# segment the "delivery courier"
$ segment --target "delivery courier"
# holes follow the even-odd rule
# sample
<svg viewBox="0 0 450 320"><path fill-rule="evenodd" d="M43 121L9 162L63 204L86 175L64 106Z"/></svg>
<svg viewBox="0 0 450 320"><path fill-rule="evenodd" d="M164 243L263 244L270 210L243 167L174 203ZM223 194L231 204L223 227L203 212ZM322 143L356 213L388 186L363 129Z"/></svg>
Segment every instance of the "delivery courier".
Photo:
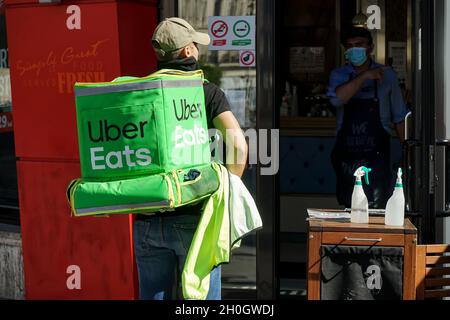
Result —
<svg viewBox="0 0 450 320"><path fill-rule="evenodd" d="M242 238L249 233L262 227L262 222L253 199L240 178L245 167L245 161L237 163L226 161L226 166L211 160L208 128L217 128L220 132L234 128L238 138L224 142L234 150L245 150L240 157L247 157L247 147L244 135L230 109L224 94L216 85L207 82L197 64L198 55L197 44L209 44L209 36L196 32L184 19L170 17L159 24L151 41L157 55L159 71L143 78L122 77L108 83L76 83L75 90L80 160L82 177L71 182L68 189L68 198L74 216L85 216L136 213L133 230L134 247L139 277L140 299L170 299L172 295L173 271L177 270L180 287L184 299L220 299L220 264L229 262L232 249L238 247Z"/></svg>

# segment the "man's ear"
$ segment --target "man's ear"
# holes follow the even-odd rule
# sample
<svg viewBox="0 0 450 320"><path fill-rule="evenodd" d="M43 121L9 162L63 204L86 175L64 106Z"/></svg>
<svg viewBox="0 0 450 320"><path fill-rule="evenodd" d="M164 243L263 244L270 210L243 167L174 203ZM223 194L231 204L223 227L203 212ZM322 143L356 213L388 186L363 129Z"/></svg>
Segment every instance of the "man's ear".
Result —
<svg viewBox="0 0 450 320"><path fill-rule="evenodd" d="M184 47L181 52L180 55L185 58L190 56L192 55L192 51L189 45L185 47Z"/></svg>
<svg viewBox="0 0 450 320"><path fill-rule="evenodd" d="M371 44L368 50L369 55L373 53L374 51L374 44Z"/></svg>

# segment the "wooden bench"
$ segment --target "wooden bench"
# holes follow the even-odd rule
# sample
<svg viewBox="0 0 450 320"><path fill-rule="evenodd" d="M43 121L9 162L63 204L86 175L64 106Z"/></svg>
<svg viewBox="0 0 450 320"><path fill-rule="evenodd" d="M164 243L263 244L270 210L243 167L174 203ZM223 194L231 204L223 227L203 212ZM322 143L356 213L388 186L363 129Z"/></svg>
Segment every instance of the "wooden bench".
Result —
<svg viewBox="0 0 450 320"><path fill-rule="evenodd" d="M415 267L416 297L417 300L432 299L438 299L446 297L450 297L450 278L445 276L450 276L450 245L418 245L416 248L416 263Z"/></svg>

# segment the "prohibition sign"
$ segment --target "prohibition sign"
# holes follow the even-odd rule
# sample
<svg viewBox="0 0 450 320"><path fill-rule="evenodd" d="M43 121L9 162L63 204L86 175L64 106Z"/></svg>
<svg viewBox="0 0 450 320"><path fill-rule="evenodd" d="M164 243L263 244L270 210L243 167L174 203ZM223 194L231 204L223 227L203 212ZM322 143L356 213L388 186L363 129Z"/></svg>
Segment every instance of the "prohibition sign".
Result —
<svg viewBox="0 0 450 320"><path fill-rule="evenodd" d="M214 22L211 27L211 32L213 35L213 36L217 38L221 38L225 37L228 32L228 26L226 22L222 20L218 20Z"/></svg>
<svg viewBox="0 0 450 320"><path fill-rule="evenodd" d="M243 66L250 66L254 64L255 60L255 56L253 51L252 51L246 50L248 51L243 51L241 55L240 56L240 61Z"/></svg>

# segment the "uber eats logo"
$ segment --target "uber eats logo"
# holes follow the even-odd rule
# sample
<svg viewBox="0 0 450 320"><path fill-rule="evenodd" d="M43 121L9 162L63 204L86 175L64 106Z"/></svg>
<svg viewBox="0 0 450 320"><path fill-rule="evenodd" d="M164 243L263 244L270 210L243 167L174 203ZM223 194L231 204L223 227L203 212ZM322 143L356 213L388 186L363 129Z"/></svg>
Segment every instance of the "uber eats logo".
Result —
<svg viewBox="0 0 450 320"><path fill-rule="evenodd" d="M123 150L111 151L106 154L104 145L108 143L119 141L132 141L138 139L145 139L146 127L149 126L149 121L128 122L122 125L119 125L108 119L103 119L87 123L89 141L100 146L96 147L90 147L90 153L91 165L93 170L119 169L125 166L131 167L142 166L148 166L153 162L148 148L131 149L129 145L124 143Z"/></svg>
<svg viewBox="0 0 450 320"><path fill-rule="evenodd" d="M200 154L202 150L195 147L207 145L209 138L207 128L203 126L204 112L203 105L197 99L190 100L186 98L176 98L168 100L165 109L152 110L148 108L136 107L129 107L101 110L97 113L94 109L85 119L84 134L89 152L91 170L95 171L110 170L139 170L143 167L165 165L159 162L159 158L167 159L161 153L165 153L171 159L168 161L186 162L190 163L194 160L192 157ZM167 146L167 150L158 150L163 146Z"/></svg>
<svg viewBox="0 0 450 320"><path fill-rule="evenodd" d="M196 145L200 145L204 144L208 142L208 133L205 128L194 123L192 129L184 129L182 125L177 125L175 129L175 149L189 147ZM185 121L194 120L201 120L203 116L202 111L202 107L200 103L195 103L189 104L186 99L180 99L179 101L173 100L173 108L175 117L178 123Z"/></svg>

